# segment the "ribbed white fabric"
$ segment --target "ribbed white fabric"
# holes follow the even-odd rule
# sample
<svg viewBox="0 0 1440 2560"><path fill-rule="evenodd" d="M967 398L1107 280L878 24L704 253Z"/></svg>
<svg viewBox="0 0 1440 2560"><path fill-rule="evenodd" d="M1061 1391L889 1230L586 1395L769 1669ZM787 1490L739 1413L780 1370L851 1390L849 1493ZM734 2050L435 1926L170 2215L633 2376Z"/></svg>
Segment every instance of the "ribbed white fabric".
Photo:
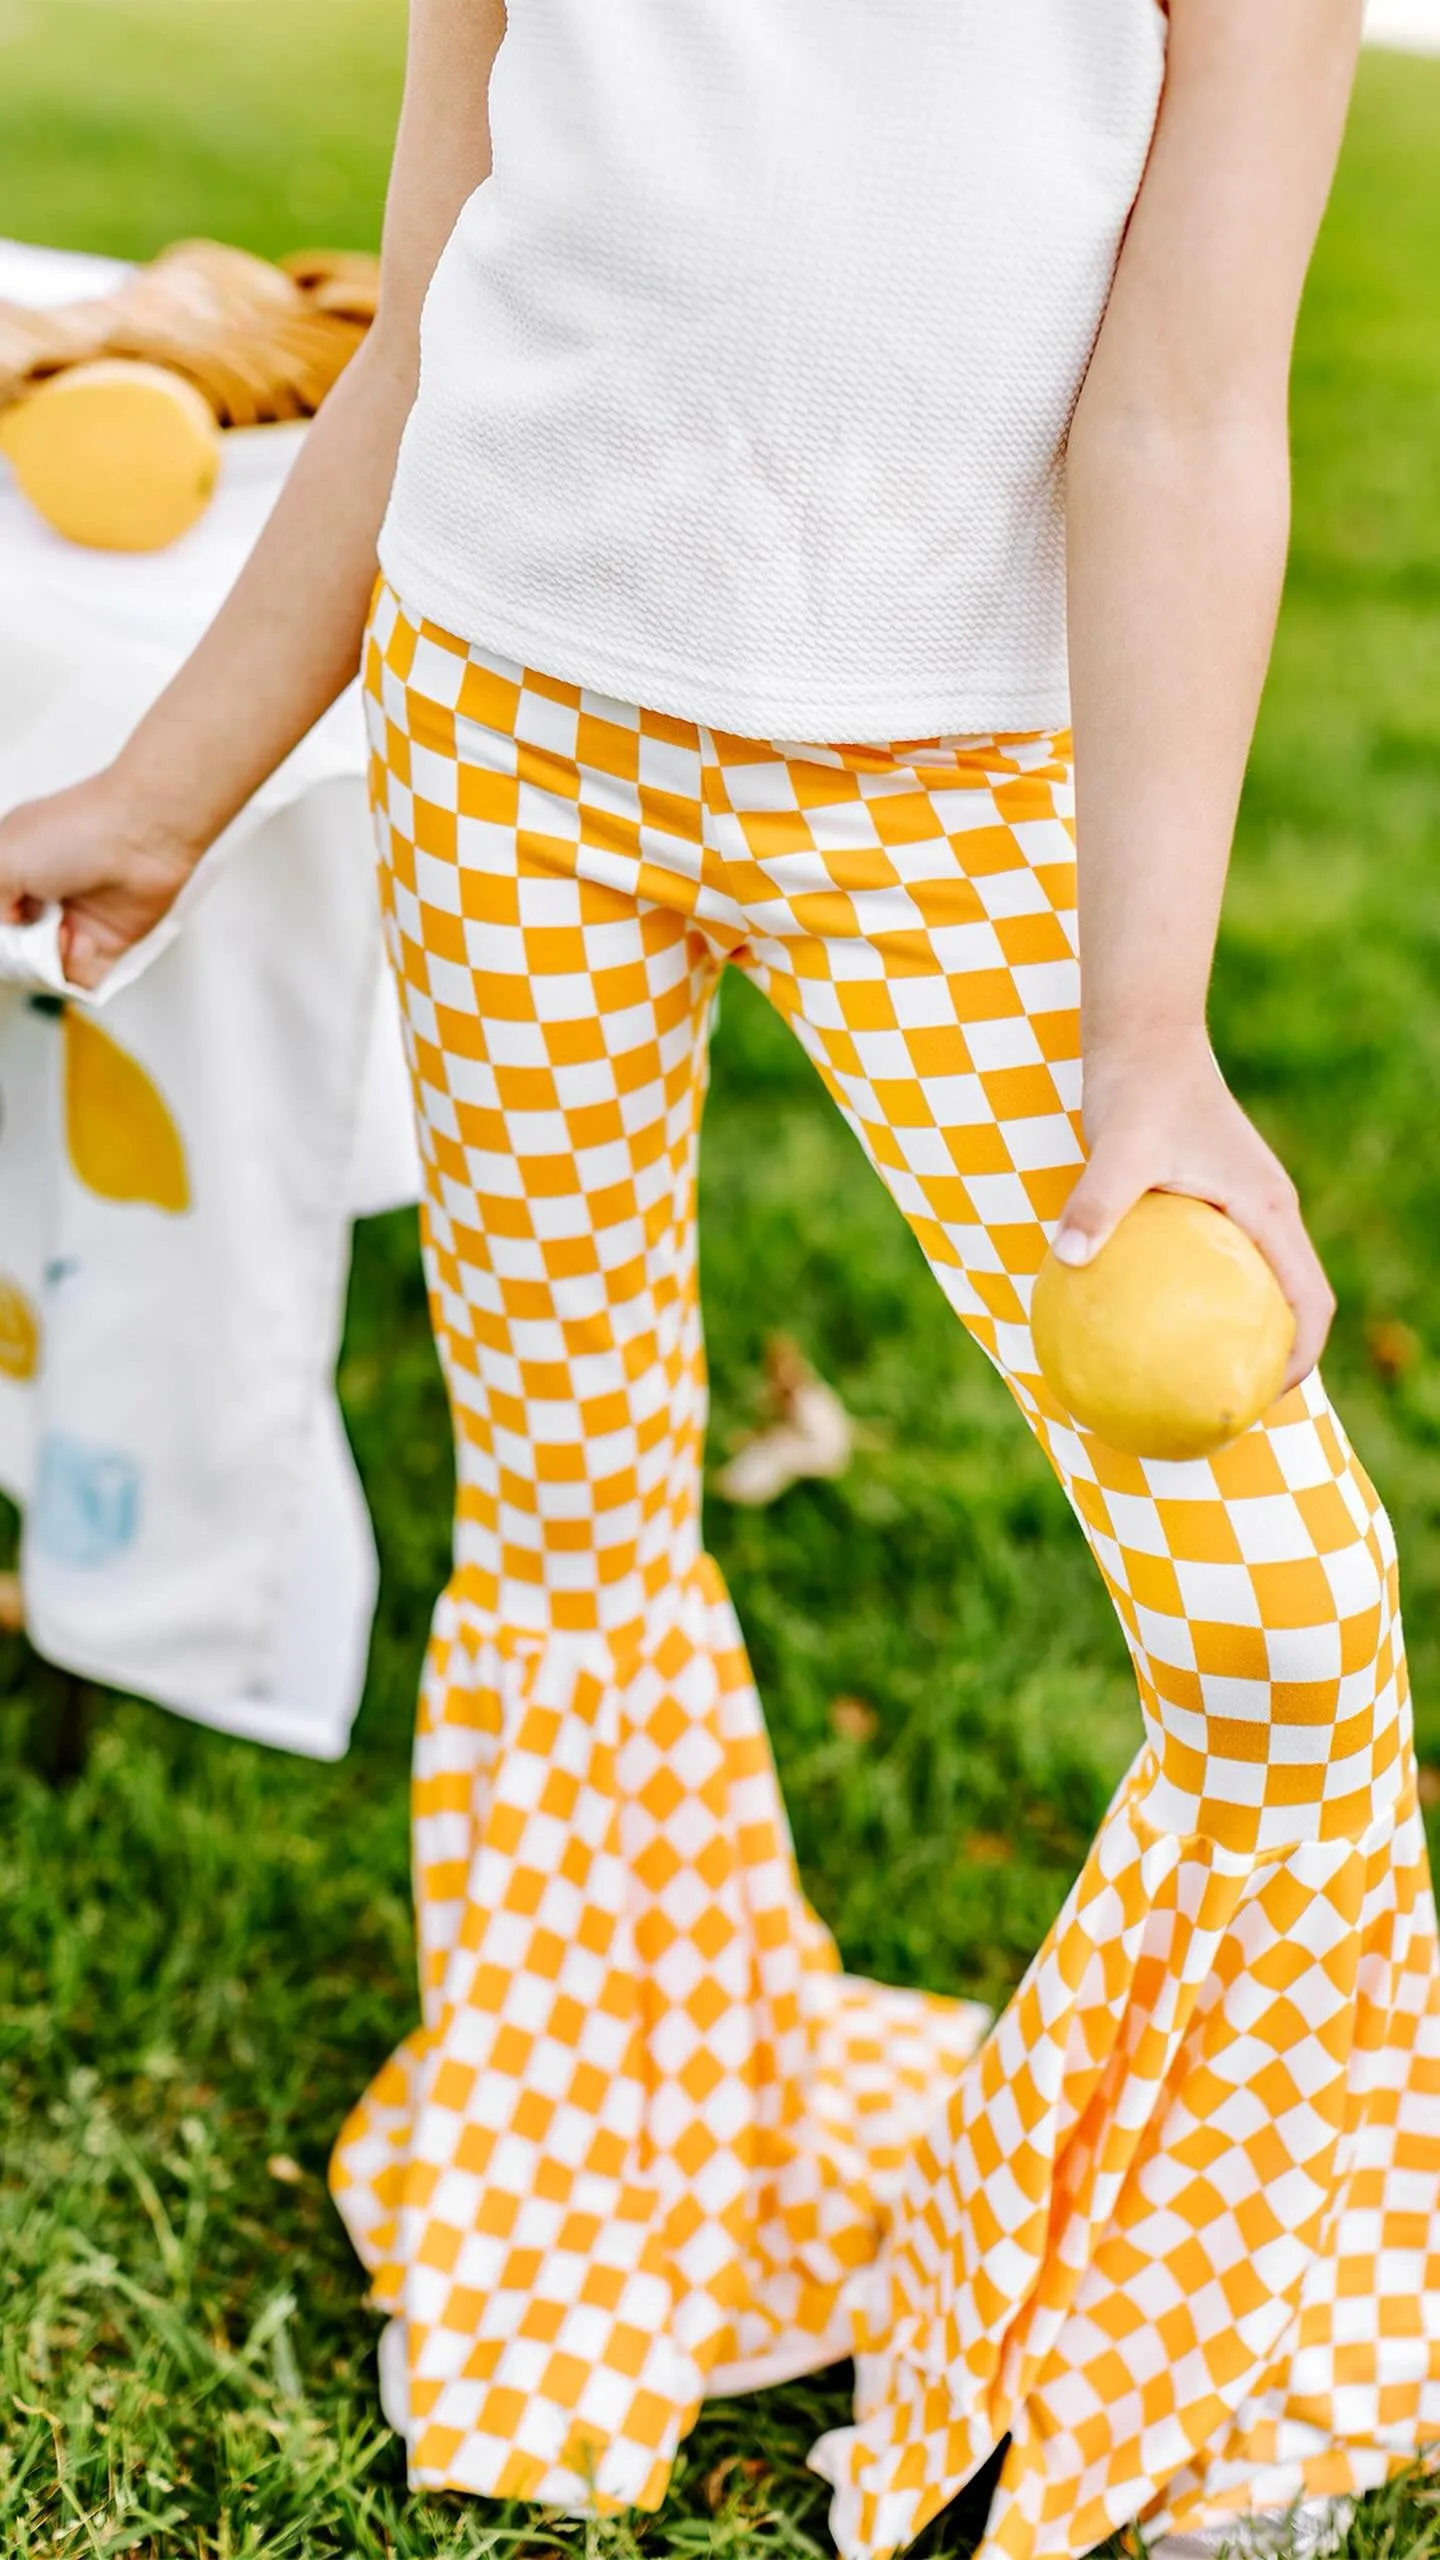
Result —
<svg viewBox="0 0 1440 2560"><path fill-rule="evenodd" d="M465 206L426 299L419 398L407 428L379 557L405 603L456 634L594 690L744 735L851 740L1052 727L1067 716L1062 449L1149 146L1164 73L1164 20L1154 0L514 0L492 84L493 174Z"/></svg>

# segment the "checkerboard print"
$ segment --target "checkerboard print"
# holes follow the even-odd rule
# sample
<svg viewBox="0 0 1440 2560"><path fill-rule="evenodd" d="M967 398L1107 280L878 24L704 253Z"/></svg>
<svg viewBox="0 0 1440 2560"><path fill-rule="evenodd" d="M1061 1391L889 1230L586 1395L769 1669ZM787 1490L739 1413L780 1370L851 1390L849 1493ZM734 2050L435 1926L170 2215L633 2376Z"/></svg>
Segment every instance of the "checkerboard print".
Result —
<svg viewBox="0 0 1440 2560"><path fill-rule="evenodd" d="M742 741L586 693L418 625L382 586L365 669L386 931L403 998L427 1178L426 1264L458 1442L455 1571L437 1612L417 1731L413 1808L423 2022L362 2098L336 2146L333 2187L399 2351L411 2480L596 2512L657 2504L701 2398L857 2354L856 2420L815 2447L842 2552L876 2559L906 2544L1008 2433L988 2543L1017 2560L1081 2553L1132 2518L1157 2526L1374 2482L1440 2435L1440 1965L1414 1776L1390 1527L1314 1377L1213 1461L1142 1464L1079 1431L1038 1378L1026 1317L1032 1280L1081 1159L1071 786L1064 739L924 740L879 747ZM711 1000L725 965L747 970L789 1020L914 1230L956 1314L1001 1371L1056 1468L1112 1593L1137 1669L1146 1737L1065 1909L993 2034L970 2005L850 1980L802 1895L741 1637L698 1532L706 1386L694 1262L696 1154Z"/></svg>

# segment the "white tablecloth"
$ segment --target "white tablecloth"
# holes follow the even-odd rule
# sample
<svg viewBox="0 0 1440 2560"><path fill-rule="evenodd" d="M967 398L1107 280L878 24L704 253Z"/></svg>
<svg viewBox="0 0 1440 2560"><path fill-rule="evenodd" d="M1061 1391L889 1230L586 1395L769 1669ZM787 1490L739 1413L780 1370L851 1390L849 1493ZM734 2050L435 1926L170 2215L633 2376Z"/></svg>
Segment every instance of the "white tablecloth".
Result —
<svg viewBox="0 0 1440 2560"><path fill-rule="evenodd" d="M1440 0L1369 0L1365 23L1366 40L1371 43L1392 48L1430 54L1440 54Z"/></svg>
<svg viewBox="0 0 1440 2560"><path fill-rule="evenodd" d="M415 1199L418 1174L395 1008L379 951L359 709L352 692L316 729L210 856L175 914L89 1007L61 994L52 926L0 930L0 1482L25 1508L22 1569L30 1631L49 1659L215 1725L322 1757L344 1751L363 1676L376 1584L373 1539L333 1393L352 1217ZM216 610L272 505L304 430L280 427L227 436L221 488L202 523L166 553L130 559L70 547L34 519L0 469L0 810L90 772L113 752ZM44 302L94 290L114 268L0 241L0 297ZM118 1141L92 1071L98 1053L127 1116ZM135 1155L139 1127L160 1147L158 1174Z"/></svg>

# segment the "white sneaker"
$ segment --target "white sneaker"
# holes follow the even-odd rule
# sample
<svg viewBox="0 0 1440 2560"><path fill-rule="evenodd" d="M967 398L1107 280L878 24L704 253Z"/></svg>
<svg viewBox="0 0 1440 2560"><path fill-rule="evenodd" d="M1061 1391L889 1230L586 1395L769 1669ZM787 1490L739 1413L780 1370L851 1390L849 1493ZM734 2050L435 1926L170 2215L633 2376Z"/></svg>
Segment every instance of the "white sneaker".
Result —
<svg viewBox="0 0 1440 2560"><path fill-rule="evenodd" d="M1146 2545L1147 2560L1222 2560L1222 2554L1233 2554L1236 2560L1326 2560L1341 2546L1354 2512L1355 2500L1347 2496L1301 2499L1287 2509L1258 2510L1236 2514L1213 2526L1161 2535Z"/></svg>
<svg viewBox="0 0 1440 2560"><path fill-rule="evenodd" d="M377 2344L379 2395L382 2412L389 2426L408 2446L410 2423L407 2340L405 2319L392 2316L381 2330Z"/></svg>

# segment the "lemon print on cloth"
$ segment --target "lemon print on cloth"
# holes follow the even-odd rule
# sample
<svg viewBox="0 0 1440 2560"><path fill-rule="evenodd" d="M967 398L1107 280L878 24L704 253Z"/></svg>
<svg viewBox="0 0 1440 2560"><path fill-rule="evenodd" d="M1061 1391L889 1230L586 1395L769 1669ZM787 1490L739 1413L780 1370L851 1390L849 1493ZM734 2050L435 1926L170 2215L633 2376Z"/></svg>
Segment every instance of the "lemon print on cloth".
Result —
<svg viewBox="0 0 1440 2560"><path fill-rule="evenodd" d="M0 1376L20 1383L33 1379L39 1367L41 1330L39 1317L31 1302L16 1282L0 1272Z"/></svg>
<svg viewBox="0 0 1440 2560"><path fill-rule="evenodd" d="M100 1197L117 1202L140 1202L177 1215L190 1207L190 1190L184 1147L170 1110L146 1071L87 1015L68 1005L64 1012L66 1142L71 1165L77 1178Z"/></svg>

